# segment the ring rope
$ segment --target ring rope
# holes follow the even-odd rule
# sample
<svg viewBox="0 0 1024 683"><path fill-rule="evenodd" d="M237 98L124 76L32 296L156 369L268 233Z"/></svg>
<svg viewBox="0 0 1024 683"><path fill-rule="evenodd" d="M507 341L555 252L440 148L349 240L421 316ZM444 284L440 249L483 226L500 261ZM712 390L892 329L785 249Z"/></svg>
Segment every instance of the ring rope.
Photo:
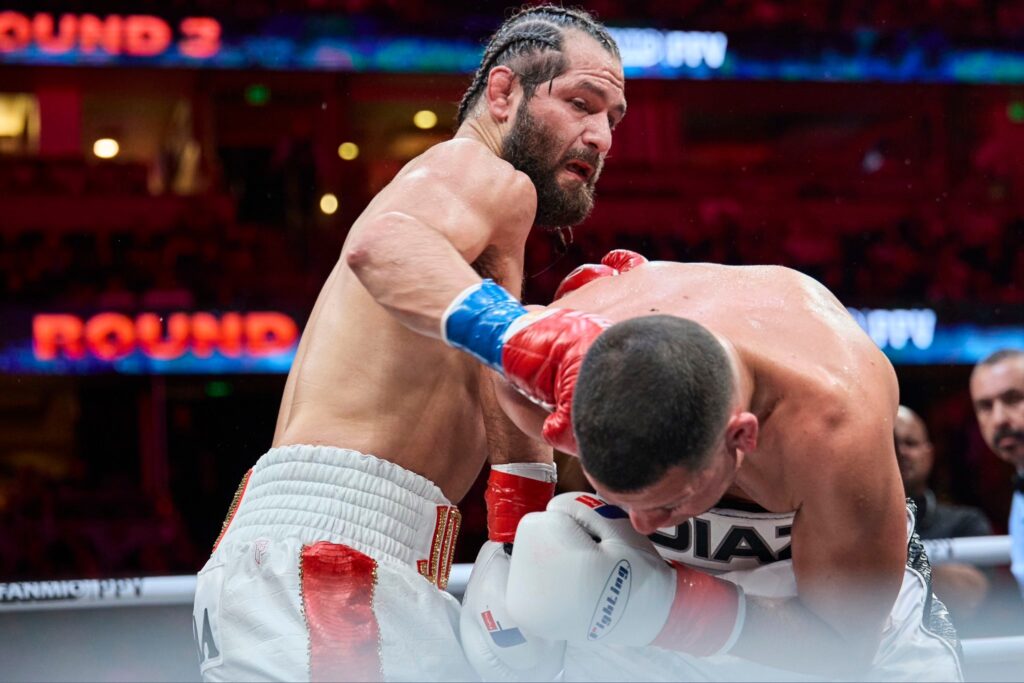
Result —
<svg viewBox="0 0 1024 683"><path fill-rule="evenodd" d="M0 584L0 612L8 612L165 605L192 605L197 580L195 575L178 576L9 582ZM935 565L952 562L963 562L984 566L1009 564L1010 536L988 536L923 541L931 562ZM1024 659L1024 636L963 639L964 659L971 664L1003 662ZM464 592L472 567L471 563L453 565L448 586L448 591L459 596Z"/></svg>

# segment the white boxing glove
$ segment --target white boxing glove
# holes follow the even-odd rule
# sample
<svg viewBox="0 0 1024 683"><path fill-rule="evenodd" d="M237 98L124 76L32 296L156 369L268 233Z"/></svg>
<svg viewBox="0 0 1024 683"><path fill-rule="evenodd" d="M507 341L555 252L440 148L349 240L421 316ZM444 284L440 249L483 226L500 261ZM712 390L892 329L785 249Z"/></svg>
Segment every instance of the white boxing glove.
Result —
<svg viewBox="0 0 1024 683"><path fill-rule="evenodd" d="M506 589L510 560L502 543L487 541L479 552L464 594L460 620L460 637L464 651L469 662L484 681L551 681L556 679L562 671L566 645L565 641L551 641L523 632L509 614L506 604Z"/></svg>
<svg viewBox="0 0 1024 683"><path fill-rule="evenodd" d="M665 563L648 538L632 529L627 513L591 494L569 493L555 497L544 512L527 514L519 524L508 580L507 603L512 618L526 631L549 639L631 646L653 645L703 656L727 652L735 642L743 623L745 601L740 587L683 565Z"/></svg>

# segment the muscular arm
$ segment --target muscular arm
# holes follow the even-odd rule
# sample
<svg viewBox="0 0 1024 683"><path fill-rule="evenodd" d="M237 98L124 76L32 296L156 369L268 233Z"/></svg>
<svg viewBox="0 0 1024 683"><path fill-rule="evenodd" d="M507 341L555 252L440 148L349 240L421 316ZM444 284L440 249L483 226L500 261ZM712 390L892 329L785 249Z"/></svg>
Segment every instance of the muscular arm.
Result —
<svg viewBox="0 0 1024 683"><path fill-rule="evenodd" d="M345 254L346 262L373 298L399 321L414 331L429 337L440 338L442 316L448 305L461 291L482 280L446 235L421 219L405 213L388 212L372 218L364 233ZM468 258L474 258L481 253L490 235L484 228L465 252Z"/></svg>
<svg viewBox="0 0 1024 683"><path fill-rule="evenodd" d="M500 244L502 249L521 250L535 213L536 195L529 180L478 144L459 140L452 151L441 154L394 181L385 203L371 208L344 251L344 260L373 298L400 322L416 332L439 339L442 318L447 307L460 292L482 280L470 265L490 246Z"/></svg>
<svg viewBox="0 0 1024 683"><path fill-rule="evenodd" d="M880 641L882 630L901 585L906 555L906 520L889 426L881 419L870 425L862 421L827 433L817 455L825 476L820 471L802 488L808 492L797 513L792 532L793 563L799 597L790 599L748 598L746 623L731 654L790 670L833 676L849 675L869 667ZM794 476L810 480L806 472Z"/></svg>
<svg viewBox="0 0 1024 683"><path fill-rule="evenodd" d="M540 437L541 425L546 413L525 399L495 373L481 369L481 403L486 427L489 458L491 464L534 462L553 463L553 449L543 443ZM519 415L518 408L522 408L532 424L520 424L512 415Z"/></svg>

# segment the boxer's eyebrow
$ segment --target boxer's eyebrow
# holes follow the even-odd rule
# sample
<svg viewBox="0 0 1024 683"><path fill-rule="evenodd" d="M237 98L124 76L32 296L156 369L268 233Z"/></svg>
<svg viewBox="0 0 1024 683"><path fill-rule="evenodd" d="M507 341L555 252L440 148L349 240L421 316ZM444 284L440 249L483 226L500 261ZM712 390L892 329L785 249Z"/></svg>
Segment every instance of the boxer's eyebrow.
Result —
<svg viewBox="0 0 1024 683"><path fill-rule="evenodd" d="M589 80L582 80L577 86L592 93L603 101L607 107L610 98L607 90L601 86ZM617 121L622 119L626 113L627 108L626 103L622 102L608 108L617 115Z"/></svg>

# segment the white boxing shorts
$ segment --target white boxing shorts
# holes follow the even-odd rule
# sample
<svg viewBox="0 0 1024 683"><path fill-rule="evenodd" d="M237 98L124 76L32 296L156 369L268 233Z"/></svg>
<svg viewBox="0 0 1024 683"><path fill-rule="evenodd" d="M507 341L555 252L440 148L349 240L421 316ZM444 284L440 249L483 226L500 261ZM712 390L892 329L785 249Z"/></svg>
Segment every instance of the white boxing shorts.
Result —
<svg viewBox="0 0 1024 683"><path fill-rule="evenodd" d="M769 513L762 510L714 508L673 528L661 529L650 537L662 556L737 583L747 595L780 598L798 596L789 543L794 514ZM872 668L862 678L866 681L963 681L959 644L944 606L931 594L931 570L915 530L914 508L907 501L908 557L902 585L885 628ZM564 681L806 681L822 679L726 655L698 657L654 647L638 648L568 644L564 674Z"/></svg>
<svg viewBox="0 0 1024 683"><path fill-rule="evenodd" d="M198 575L193 620L202 676L207 681L321 680L338 681L427 681L472 680L477 678L462 652L458 636L459 604L445 589L460 521L459 513L432 482L392 463L349 450L330 447L297 445L275 448L263 455L243 480L210 559Z"/></svg>

